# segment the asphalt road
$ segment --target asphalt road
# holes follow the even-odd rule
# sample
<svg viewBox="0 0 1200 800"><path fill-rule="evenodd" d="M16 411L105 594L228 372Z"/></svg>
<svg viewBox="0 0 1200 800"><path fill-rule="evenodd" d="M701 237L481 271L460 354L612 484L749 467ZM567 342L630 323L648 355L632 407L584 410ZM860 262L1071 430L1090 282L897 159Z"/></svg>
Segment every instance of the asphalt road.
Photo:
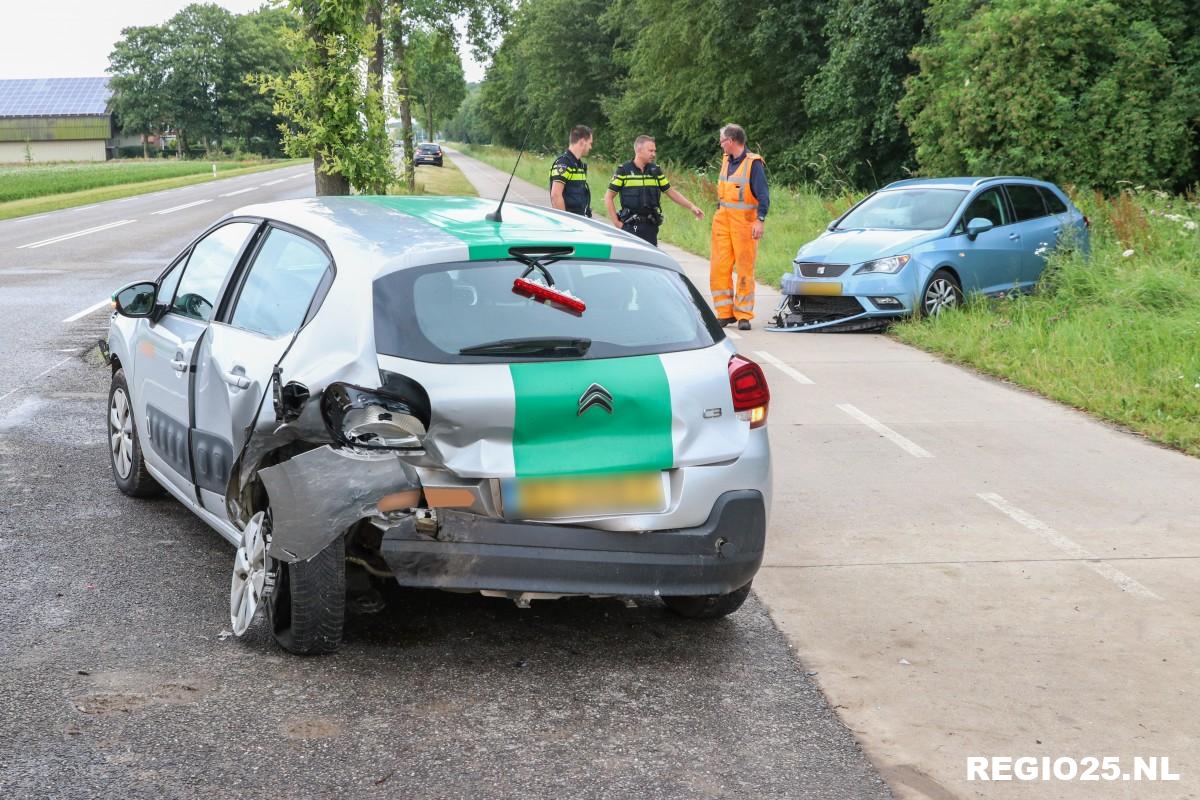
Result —
<svg viewBox="0 0 1200 800"><path fill-rule="evenodd" d="M334 657L302 660L279 651L261 625L244 641L228 636L228 590L233 551L222 539L171 500L133 501L116 492L109 470L103 421L108 375L92 347L106 329L107 312L97 307L117 285L156 274L185 243L225 212L243 204L312 194L311 172L304 166L0 223L0 675L0 798L349 797L679 797L876 798L890 794L757 599L732 618L710 624L684 623L657 607L626 608L616 601L557 601L521 610L503 599L390 589L383 612L351 616L344 648Z"/></svg>
<svg viewBox="0 0 1200 800"><path fill-rule="evenodd" d="M775 491L764 568L755 579L755 593L898 798L1044 798L1074 800L1200 798L1200 649L1194 636L1200 612L1196 565L1200 555L1200 462L1049 401L874 334L769 333L760 326L777 305L778 291L759 285L755 330L730 333L741 351L763 364L771 386L770 431L775 472ZM1089 756L1119 759L1118 780L968 781L969 757L1077 759ZM498 197L509 174L452 151L451 157L484 196ZM1167 758L1176 781L1125 781L1137 757ZM707 261L664 244L702 290L707 287ZM517 179L509 197L545 206L547 190ZM1163 365L1166 379L1195 376L1200 364Z"/></svg>

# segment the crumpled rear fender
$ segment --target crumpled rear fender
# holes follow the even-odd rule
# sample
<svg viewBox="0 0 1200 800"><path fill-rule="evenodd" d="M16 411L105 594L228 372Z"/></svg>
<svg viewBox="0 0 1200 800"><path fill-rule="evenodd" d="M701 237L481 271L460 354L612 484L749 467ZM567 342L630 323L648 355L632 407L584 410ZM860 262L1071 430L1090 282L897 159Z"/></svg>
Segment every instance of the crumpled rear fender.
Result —
<svg viewBox="0 0 1200 800"><path fill-rule="evenodd" d="M298 455L277 465L260 469L258 473L270 499L272 534L268 553L271 557L288 563L308 560L320 552L339 535L362 518L382 517L379 500L412 491L411 506L417 505L421 484L416 472L395 454L387 452L372 453L336 448L326 445Z"/></svg>

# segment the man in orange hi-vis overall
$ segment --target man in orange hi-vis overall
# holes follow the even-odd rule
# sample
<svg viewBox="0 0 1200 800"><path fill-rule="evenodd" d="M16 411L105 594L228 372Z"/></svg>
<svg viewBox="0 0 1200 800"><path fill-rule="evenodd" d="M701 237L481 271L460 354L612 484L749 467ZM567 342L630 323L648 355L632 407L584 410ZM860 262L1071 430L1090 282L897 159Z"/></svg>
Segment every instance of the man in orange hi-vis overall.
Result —
<svg viewBox="0 0 1200 800"><path fill-rule="evenodd" d="M755 285L754 271L758 242L763 236L763 226L769 207L769 195L763 158L746 150L746 134L742 127L729 123L720 130L719 143L724 154L718 180L718 208L713 218L711 243L710 288L716 315L724 327L736 322L739 330L749 330L754 315Z"/></svg>

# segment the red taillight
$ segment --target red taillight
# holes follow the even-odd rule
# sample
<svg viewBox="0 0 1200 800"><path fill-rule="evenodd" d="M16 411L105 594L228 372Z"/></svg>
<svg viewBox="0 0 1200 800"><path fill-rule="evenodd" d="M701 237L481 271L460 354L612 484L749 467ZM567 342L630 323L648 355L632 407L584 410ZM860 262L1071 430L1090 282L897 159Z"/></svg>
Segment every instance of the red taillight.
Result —
<svg viewBox="0 0 1200 800"><path fill-rule="evenodd" d="M751 429L760 427L766 423L770 394L765 376L758 364L740 355L735 355L728 361L728 370L735 414L740 419L749 421Z"/></svg>
<svg viewBox="0 0 1200 800"><path fill-rule="evenodd" d="M512 289L514 293L531 298L537 301L553 304L573 313L580 315L586 310L586 304L580 299L541 284L526 280L522 278L516 278Z"/></svg>

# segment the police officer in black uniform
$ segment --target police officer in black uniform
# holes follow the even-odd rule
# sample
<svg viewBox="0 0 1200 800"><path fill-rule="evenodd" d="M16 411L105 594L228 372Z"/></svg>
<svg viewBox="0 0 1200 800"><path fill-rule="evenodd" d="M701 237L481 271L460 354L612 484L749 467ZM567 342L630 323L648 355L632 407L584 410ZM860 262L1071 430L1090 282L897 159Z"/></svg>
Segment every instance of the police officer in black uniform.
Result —
<svg viewBox="0 0 1200 800"><path fill-rule="evenodd" d="M663 222L661 197L664 193L673 201L690 211L698 220L703 218L703 212L672 187L661 167L655 163L656 145L653 137L642 135L634 141L635 157L617 168L605 196L605 204L612 224L633 234L656 246L658 231ZM619 196L622 208L618 213L615 208L614 198Z"/></svg>
<svg viewBox="0 0 1200 800"><path fill-rule="evenodd" d="M591 197L587 179L587 164L582 159L590 152L593 142L593 132L588 126L577 125L570 132L568 149L554 161L550 169L549 184L552 207L588 217L592 216L590 203Z"/></svg>

